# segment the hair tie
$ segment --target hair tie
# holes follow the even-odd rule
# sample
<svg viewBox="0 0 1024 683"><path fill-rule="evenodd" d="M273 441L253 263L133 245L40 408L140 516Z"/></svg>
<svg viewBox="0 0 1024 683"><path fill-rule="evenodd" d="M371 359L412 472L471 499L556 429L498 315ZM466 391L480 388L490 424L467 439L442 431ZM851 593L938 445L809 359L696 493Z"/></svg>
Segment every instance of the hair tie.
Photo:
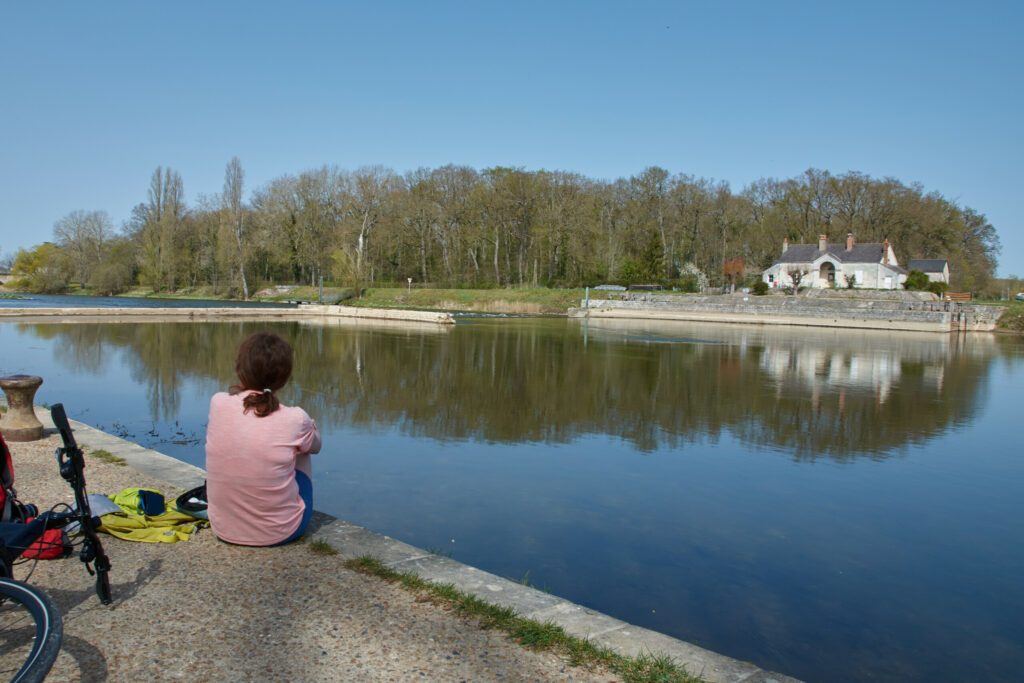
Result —
<svg viewBox="0 0 1024 683"><path fill-rule="evenodd" d="M265 388L261 391L265 394L272 394L272 390L268 388Z"/></svg>

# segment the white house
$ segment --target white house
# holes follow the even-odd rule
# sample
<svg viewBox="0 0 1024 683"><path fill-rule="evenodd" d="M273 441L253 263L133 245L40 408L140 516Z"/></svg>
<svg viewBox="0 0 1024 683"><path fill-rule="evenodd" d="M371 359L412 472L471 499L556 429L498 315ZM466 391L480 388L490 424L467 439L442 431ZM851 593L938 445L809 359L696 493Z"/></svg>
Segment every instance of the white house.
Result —
<svg viewBox="0 0 1024 683"><path fill-rule="evenodd" d="M950 280L948 261L944 259L913 259L908 262L907 271L917 270L925 273L931 282L941 282L948 285Z"/></svg>
<svg viewBox="0 0 1024 683"><path fill-rule="evenodd" d="M887 239L882 243L856 244L852 234L848 234L845 244L829 244L826 235L820 235L817 244L789 244L788 239L784 239L781 256L775 263L763 272L763 279L771 288L793 287L793 273L801 273L800 286L816 288L847 287L847 277L853 278L854 286L858 288L879 289L898 289L906 279L907 271L899 266L894 251Z"/></svg>

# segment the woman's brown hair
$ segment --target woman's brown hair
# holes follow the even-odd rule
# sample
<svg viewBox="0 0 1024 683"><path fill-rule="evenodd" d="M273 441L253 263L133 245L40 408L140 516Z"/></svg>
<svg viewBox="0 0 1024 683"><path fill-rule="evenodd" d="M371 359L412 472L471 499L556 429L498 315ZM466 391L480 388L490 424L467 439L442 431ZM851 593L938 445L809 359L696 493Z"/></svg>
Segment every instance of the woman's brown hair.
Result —
<svg viewBox="0 0 1024 683"><path fill-rule="evenodd" d="M247 337L239 347L235 369L240 383L229 388L229 393L233 395L248 390L256 391L243 399L244 412L254 411L258 417L264 417L276 411L280 406L280 402L274 393L286 384L291 375L293 363L293 354L292 347L278 335L266 332L258 332Z"/></svg>

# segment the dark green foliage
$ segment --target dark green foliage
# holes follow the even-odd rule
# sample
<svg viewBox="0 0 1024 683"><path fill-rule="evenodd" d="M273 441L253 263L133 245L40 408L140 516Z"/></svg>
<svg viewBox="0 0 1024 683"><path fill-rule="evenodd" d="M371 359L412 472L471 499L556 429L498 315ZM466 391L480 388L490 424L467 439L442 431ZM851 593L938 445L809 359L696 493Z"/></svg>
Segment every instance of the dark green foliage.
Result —
<svg viewBox="0 0 1024 683"><path fill-rule="evenodd" d="M948 289L948 285L946 283L938 281L929 282L925 289L928 291L940 296L945 293Z"/></svg>
<svg viewBox="0 0 1024 683"><path fill-rule="evenodd" d="M637 260L632 259L628 259L620 266L617 280L618 284L627 285L643 283L648 282L647 271Z"/></svg>
<svg viewBox="0 0 1024 683"><path fill-rule="evenodd" d="M908 275L904 285L905 289L915 291L920 291L927 290L930 281L927 275L921 271L917 270L911 270Z"/></svg>
<svg viewBox="0 0 1024 683"><path fill-rule="evenodd" d="M754 284L752 288L752 292L756 295L761 296L767 295L769 288L768 283L763 281L759 281Z"/></svg>
<svg viewBox="0 0 1024 683"><path fill-rule="evenodd" d="M690 293L695 293L699 291L699 286L696 276L689 274L684 274L672 283L672 286L679 291Z"/></svg>

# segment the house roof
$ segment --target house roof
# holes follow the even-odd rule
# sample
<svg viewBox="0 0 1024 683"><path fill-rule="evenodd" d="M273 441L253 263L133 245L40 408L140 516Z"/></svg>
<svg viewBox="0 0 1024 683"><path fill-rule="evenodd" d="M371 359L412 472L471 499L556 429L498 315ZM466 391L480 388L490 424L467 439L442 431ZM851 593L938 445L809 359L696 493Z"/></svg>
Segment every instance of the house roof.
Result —
<svg viewBox="0 0 1024 683"><path fill-rule="evenodd" d="M936 273L943 272L947 265L947 260L943 259L913 259L908 262L907 267L910 270L916 270L927 273Z"/></svg>
<svg viewBox="0 0 1024 683"><path fill-rule="evenodd" d="M828 244L825 252L820 251L817 244L792 244L775 263L779 264L792 263L810 263L827 253L841 263L866 263L877 264L882 262L884 254L885 245L881 243L873 243L855 244L852 250L847 251L845 242L840 243Z"/></svg>

